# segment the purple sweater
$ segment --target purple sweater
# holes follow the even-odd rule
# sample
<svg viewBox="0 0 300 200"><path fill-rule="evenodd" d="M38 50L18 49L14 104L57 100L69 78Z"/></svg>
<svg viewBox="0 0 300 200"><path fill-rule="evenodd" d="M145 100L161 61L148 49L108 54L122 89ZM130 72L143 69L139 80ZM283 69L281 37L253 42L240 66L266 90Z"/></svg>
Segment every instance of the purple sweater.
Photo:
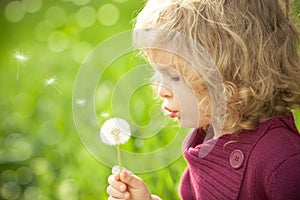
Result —
<svg viewBox="0 0 300 200"><path fill-rule="evenodd" d="M214 199L243 199L250 200L271 199L300 200L300 136L295 126L292 116L278 116L261 123L257 130L249 131L242 131L238 134L231 135L229 134L221 136L218 140L213 139L203 142L205 134L201 129L194 130L188 137L183 146L184 156L188 163L188 166L182 177L180 187L180 194L182 199L187 200ZM212 146L212 150L205 156L200 156L206 149L211 149Z"/></svg>

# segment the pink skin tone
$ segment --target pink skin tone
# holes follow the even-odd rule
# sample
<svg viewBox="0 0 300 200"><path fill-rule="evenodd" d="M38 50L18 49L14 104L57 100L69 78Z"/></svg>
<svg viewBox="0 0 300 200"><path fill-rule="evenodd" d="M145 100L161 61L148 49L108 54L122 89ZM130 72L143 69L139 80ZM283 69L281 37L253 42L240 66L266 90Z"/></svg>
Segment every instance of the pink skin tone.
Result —
<svg viewBox="0 0 300 200"><path fill-rule="evenodd" d="M197 108L197 100L193 92L188 85L180 75L172 68L166 65L153 65L153 68L156 72L160 78L160 84L159 82L158 92L159 96L163 99L162 109L164 110L165 114L172 118L176 118L181 125L188 128L193 128L201 126L199 118L200 113Z"/></svg>
<svg viewBox="0 0 300 200"><path fill-rule="evenodd" d="M198 100L195 95L193 91L187 82L179 74L175 69L173 61L174 55L171 53L157 50L152 52L153 63L152 66L158 79L158 93L160 97L164 100L162 108L169 117L173 118L177 118L178 122L184 127L190 128L194 128L203 127L210 123L210 118L199 112L198 106Z"/></svg>
<svg viewBox="0 0 300 200"><path fill-rule="evenodd" d="M124 171L120 172L116 173L113 175L109 176L108 181L110 185L107 188L107 193L110 195L108 199L111 200L141 200L139 199L148 200L156 200L155 196L152 196L149 191L146 185L142 179L128 171Z"/></svg>
<svg viewBox="0 0 300 200"><path fill-rule="evenodd" d="M201 127L206 125L209 123L209 119L205 118L200 118L200 114L197 108L197 100L191 89L183 78L179 75L175 69L168 66L172 66L172 56L170 53L160 52L160 54L156 54L155 59L156 64L152 65L155 72L159 79L158 88L158 95L164 100L162 108L167 115L172 118L177 118L178 122L184 127L193 128ZM108 180L109 184L107 188L107 193L109 196L109 200L158 200L159 197L152 195L143 180L129 171L122 171L109 176Z"/></svg>

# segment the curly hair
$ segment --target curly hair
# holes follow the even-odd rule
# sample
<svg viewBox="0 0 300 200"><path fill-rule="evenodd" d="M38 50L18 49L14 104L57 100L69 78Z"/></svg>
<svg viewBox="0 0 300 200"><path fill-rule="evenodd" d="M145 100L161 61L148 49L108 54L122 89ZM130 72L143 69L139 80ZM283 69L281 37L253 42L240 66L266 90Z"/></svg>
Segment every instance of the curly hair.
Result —
<svg viewBox="0 0 300 200"><path fill-rule="evenodd" d="M198 43L207 51L222 77L225 90L227 111L225 119L227 130L245 129L250 130L257 128L259 122L277 115L291 115L291 109L300 109L300 71L299 56L297 50L298 40L297 31L289 19L284 13L278 1L258 0L249 1L245 0L236 1L232 0L149 0L144 8L137 17L134 29L160 29L177 31L184 34ZM166 45L173 45L169 36L159 40ZM188 73L195 75L187 77L183 75L187 81L197 78L196 73ZM141 38L134 37L134 42L141 43ZM184 45L188 48L194 48L184 43L179 45ZM197 52L197 49L190 49L189 52ZM198 85L192 84L196 92Z"/></svg>

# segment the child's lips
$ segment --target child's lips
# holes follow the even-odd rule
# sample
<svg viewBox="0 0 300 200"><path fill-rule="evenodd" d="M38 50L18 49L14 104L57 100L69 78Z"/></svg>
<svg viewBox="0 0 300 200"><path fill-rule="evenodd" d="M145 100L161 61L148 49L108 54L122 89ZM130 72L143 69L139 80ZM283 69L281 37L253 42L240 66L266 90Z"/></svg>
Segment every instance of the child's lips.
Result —
<svg viewBox="0 0 300 200"><path fill-rule="evenodd" d="M168 116L171 118L175 118L177 113L178 112L171 112L167 114L169 115Z"/></svg>
<svg viewBox="0 0 300 200"><path fill-rule="evenodd" d="M165 106L164 109L165 110L167 115L171 118L175 118L177 115L178 111L173 110Z"/></svg>

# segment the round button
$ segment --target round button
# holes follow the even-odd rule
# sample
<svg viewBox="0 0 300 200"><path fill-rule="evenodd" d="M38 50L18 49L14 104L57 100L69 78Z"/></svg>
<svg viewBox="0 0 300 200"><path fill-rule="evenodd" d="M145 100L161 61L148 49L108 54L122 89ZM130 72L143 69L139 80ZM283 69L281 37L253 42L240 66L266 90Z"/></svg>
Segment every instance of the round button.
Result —
<svg viewBox="0 0 300 200"><path fill-rule="evenodd" d="M239 169L242 165L244 161L244 153L243 155L242 151L238 150L234 150L230 155L230 159L229 159L231 167L235 169Z"/></svg>

